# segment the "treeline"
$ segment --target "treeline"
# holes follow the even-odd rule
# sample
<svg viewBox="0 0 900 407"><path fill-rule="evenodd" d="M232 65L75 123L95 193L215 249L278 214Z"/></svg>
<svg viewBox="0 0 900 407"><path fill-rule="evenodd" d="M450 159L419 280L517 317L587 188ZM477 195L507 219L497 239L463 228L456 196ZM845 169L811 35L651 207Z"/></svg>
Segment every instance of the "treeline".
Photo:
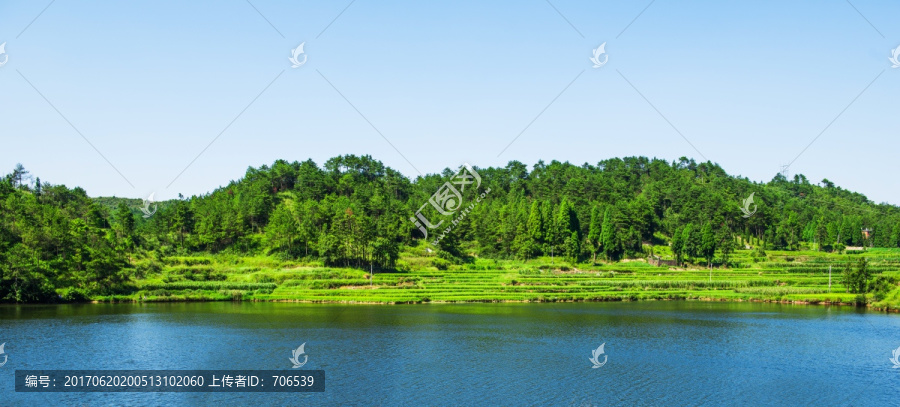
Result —
<svg viewBox="0 0 900 407"><path fill-rule="evenodd" d="M309 160L302 162L277 161L272 165L248 169L244 177L207 194L160 203L157 212L145 220L136 201L110 198L90 199L82 189L40 183L19 166L0 183L0 301L37 301L60 292L71 297L119 290L136 271L133 258L196 253L268 254L293 259L317 259L334 266L394 268L402 247L426 244L423 229L429 233L428 244L442 235L435 252L449 262L463 262L470 256L525 259L553 255L576 261L614 260L647 254L644 244L670 245L678 261L702 260L705 265L727 263L730 252L744 245L762 248L836 250L849 246L900 247L900 207L870 202L864 195L841 189L826 179L815 185L799 174L788 180L780 174L766 184L728 175L719 165L682 158L674 162L638 157L605 160L593 165L540 161L530 169L516 160L503 167L475 168L481 184L459 185L458 196L448 192L458 171L449 169L412 180L368 156L333 157L321 166ZM446 215L434 211L430 202L462 208ZM423 227L416 214L424 207L433 228ZM741 211L742 201L754 195L749 218ZM871 238L863 237L863 228L871 230Z"/></svg>
<svg viewBox="0 0 900 407"><path fill-rule="evenodd" d="M56 300L60 295L69 300L82 300L89 293L106 293L118 289L128 278L126 271L129 263L124 251L133 249L135 245L126 238L125 222L115 222L104 208L95 202L80 188L69 189L64 186L41 183L39 177L31 184L26 170L20 165L0 181L0 301L19 302L43 302ZM133 217L129 224L134 225Z"/></svg>

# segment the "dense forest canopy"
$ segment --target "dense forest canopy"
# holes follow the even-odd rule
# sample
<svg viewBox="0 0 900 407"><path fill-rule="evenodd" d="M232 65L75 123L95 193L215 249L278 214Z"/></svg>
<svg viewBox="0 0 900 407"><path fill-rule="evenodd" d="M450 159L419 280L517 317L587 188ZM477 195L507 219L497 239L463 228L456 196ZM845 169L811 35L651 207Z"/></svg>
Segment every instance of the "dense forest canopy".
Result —
<svg viewBox="0 0 900 407"><path fill-rule="evenodd" d="M788 250L809 249L831 251L850 246L900 247L900 207L870 202L864 195L842 189L826 179L815 185L799 174L788 180L780 174L765 184L729 175L717 164L682 158L674 162L642 157L603 160L595 165L540 161L531 168L515 160L500 168L472 168L481 179L456 195L448 193L447 184L461 173L452 169L411 180L369 156L332 157L321 167L310 160L299 162L276 161L273 165L248 169L244 177L207 194L160 203L158 211L148 218L141 216L139 199L90 198L83 189L43 183L19 166L0 180L0 300L21 302L79 298L91 293L115 292L146 271L135 265L135 258L207 253L264 254L292 258L316 259L331 266L393 268L402 247L431 243L450 224L453 230L442 234L435 252L450 262L463 262L472 256L527 259L553 255L580 262L648 256L651 245L669 245L678 262L703 260L697 264L728 266L728 255L741 245ZM463 209L443 215L426 206L438 195ZM740 207L753 193L755 213L747 218ZM441 228L424 228L417 215L423 207L430 211L425 218ZM431 234L426 243L423 228Z"/></svg>

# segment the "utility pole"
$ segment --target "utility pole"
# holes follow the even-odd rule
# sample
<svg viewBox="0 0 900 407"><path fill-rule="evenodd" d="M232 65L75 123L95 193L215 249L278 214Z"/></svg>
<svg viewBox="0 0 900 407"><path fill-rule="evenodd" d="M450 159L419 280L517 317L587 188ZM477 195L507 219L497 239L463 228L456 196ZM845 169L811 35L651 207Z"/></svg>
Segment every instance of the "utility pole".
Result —
<svg viewBox="0 0 900 407"><path fill-rule="evenodd" d="M828 287L829 289L829 294L831 291L832 273L832 267L833 266L829 265L829 283Z"/></svg>
<svg viewBox="0 0 900 407"><path fill-rule="evenodd" d="M373 266L370 262L370 286L374 287L374 275Z"/></svg>

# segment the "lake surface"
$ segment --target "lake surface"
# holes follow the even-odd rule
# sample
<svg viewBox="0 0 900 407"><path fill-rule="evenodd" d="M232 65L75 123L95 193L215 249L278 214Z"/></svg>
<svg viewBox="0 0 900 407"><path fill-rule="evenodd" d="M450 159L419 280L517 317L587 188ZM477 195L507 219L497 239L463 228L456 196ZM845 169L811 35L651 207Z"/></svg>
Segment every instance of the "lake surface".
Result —
<svg viewBox="0 0 900 407"><path fill-rule="evenodd" d="M8 363L0 369L0 405L467 405L871 405L900 405L900 369L892 369L891 350L900 347L900 317L841 307L677 301L622 303L406 305L327 305L272 303L93 304L52 306L0 306L0 343L4 342ZM283 369L291 372L290 352L304 342L309 361L302 369L321 369L326 371L325 393L14 393L15 369ZM604 343L608 363L592 369L591 351Z"/></svg>

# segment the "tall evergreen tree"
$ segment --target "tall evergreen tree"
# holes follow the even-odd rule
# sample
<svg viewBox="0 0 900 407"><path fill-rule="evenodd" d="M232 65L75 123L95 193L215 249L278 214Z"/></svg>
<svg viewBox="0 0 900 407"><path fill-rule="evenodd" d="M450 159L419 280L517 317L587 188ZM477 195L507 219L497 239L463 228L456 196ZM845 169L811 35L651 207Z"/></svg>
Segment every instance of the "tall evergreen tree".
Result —
<svg viewBox="0 0 900 407"><path fill-rule="evenodd" d="M528 231L531 242L535 248L540 247L544 241L544 222L539 201L534 200L531 205L528 220Z"/></svg>
<svg viewBox="0 0 900 407"><path fill-rule="evenodd" d="M296 221L290 209L287 205L279 205L272 214L269 222L265 229L265 235L269 246L275 250L291 253L295 243L300 237L300 230Z"/></svg>
<svg viewBox="0 0 900 407"><path fill-rule="evenodd" d="M555 225L554 217L552 215L552 204L548 201L542 201L542 214L544 230L543 234L545 243L543 251L545 255L554 253L555 247L555 243L557 239L557 229Z"/></svg>
<svg viewBox="0 0 900 407"><path fill-rule="evenodd" d="M592 262L596 262L596 255L599 248L602 234L602 227L603 217L598 206L594 205L592 208L588 235L587 239L590 245L590 249L592 257Z"/></svg>
<svg viewBox="0 0 900 407"><path fill-rule="evenodd" d="M565 245L566 251L566 256L572 263L577 262L581 251L580 244L580 240L578 236L578 233L573 231L567 240Z"/></svg>
<svg viewBox="0 0 900 407"><path fill-rule="evenodd" d="M607 208L604 214L601 235L601 243L603 252L606 258L610 260L618 260L622 253L621 234L618 226L615 222L610 208Z"/></svg>
<svg viewBox="0 0 900 407"><path fill-rule="evenodd" d="M119 238L122 239L132 239L135 229L135 221L134 214L125 202L120 202L117 208L116 214L116 218L118 226Z"/></svg>
<svg viewBox="0 0 900 407"><path fill-rule="evenodd" d="M694 225L691 223L687 223L682 230L682 251L684 255L689 258L695 257L698 255L699 245L699 238L698 234L694 229Z"/></svg>
<svg viewBox="0 0 900 407"><path fill-rule="evenodd" d="M685 255L685 243L683 231L683 228L676 228L673 234L671 242L671 248L677 264L680 265L682 264L684 253Z"/></svg>
<svg viewBox="0 0 900 407"><path fill-rule="evenodd" d="M712 268L712 262L716 251L717 245L716 237L712 229L712 223L708 222L703 225L700 234L701 238L700 251L701 256L706 259L708 267Z"/></svg>

